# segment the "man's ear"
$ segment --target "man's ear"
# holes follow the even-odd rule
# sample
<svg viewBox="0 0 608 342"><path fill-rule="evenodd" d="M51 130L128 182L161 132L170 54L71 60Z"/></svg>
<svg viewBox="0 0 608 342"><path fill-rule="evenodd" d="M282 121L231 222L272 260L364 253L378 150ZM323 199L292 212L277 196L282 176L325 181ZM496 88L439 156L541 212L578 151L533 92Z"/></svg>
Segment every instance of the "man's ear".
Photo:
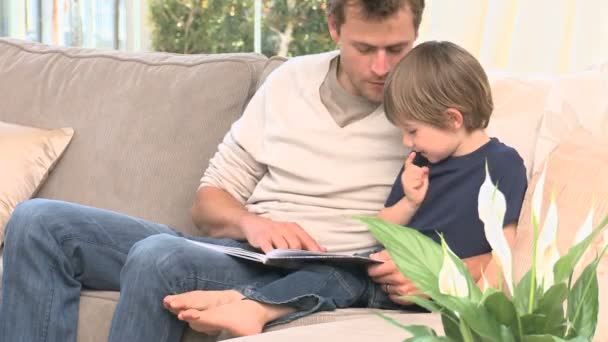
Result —
<svg viewBox="0 0 608 342"><path fill-rule="evenodd" d="M329 32L332 39L337 44L339 43L340 37L339 30L337 26L336 27L335 19L333 14L329 14L327 17L327 20Z"/></svg>
<svg viewBox="0 0 608 342"><path fill-rule="evenodd" d="M458 110L454 108L449 108L445 110L444 114L446 115L447 119L448 126L453 129L456 130L460 129L464 124L464 119L462 113Z"/></svg>

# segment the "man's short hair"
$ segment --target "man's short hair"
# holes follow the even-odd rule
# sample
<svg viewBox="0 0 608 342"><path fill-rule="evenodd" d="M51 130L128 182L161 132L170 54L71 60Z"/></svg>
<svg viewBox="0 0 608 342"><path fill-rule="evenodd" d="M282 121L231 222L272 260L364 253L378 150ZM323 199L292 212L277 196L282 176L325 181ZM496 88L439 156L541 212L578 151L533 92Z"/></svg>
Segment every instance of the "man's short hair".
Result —
<svg viewBox="0 0 608 342"><path fill-rule="evenodd" d="M329 8L328 13L333 16L336 28L339 32L346 19L345 11L347 6L359 6L360 12L364 19L381 20L391 16L399 11L405 4L409 7L413 15L413 22L415 31L418 32L425 4L425 0L328 0L329 4Z"/></svg>
<svg viewBox="0 0 608 342"><path fill-rule="evenodd" d="M446 127L448 121L445 113L448 108L454 108L461 112L464 125L468 131L487 127L493 108L491 90L487 76L477 59L464 49L454 43L448 42L429 41L421 44L412 49L394 68L385 85L384 96L385 113L389 121L398 126L406 120L420 121L441 128Z"/></svg>

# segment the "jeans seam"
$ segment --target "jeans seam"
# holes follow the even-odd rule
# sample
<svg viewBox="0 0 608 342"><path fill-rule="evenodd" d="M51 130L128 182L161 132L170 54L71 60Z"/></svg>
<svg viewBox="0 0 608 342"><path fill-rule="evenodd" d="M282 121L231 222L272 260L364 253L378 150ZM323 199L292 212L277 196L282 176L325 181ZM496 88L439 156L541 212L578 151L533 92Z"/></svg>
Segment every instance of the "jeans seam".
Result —
<svg viewBox="0 0 608 342"><path fill-rule="evenodd" d="M348 285L348 283L340 273L334 269L332 272L335 277L340 284L340 285L351 297L355 295L355 292L354 292L352 287Z"/></svg>
<svg viewBox="0 0 608 342"><path fill-rule="evenodd" d="M116 246L110 244L102 243L96 241L92 241L84 238L78 235L69 235L66 237L62 237L58 242L61 247L64 243L73 240L77 240L80 242L86 243L92 245L100 246L104 247L109 248L117 252L128 254L129 250L125 251L120 248L116 248Z"/></svg>
<svg viewBox="0 0 608 342"><path fill-rule="evenodd" d="M44 317L44 323L42 328L41 341L47 341L48 337L48 330L50 322L50 318L54 299L55 288L52 285L50 288L50 296ZM53 275L54 273L55 275L58 270L55 264L54 263L49 267L54 271Z"/></svg>

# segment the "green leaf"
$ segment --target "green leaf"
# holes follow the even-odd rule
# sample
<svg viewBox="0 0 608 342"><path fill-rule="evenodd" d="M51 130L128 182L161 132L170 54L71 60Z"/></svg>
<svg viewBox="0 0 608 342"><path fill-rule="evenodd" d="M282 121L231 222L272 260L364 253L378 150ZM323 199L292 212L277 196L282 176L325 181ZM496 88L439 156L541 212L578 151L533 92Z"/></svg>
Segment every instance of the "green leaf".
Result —
<svg viewBox="0 0 608 342"><path fill-rule="evenodd" d="M567 322L565 317L564 312L563 306L558 306L553 308L553 310L547 313L546 316L547 317L545 325L539 333L543 333L548 334L555 336L561 337L565 337L567 325Z"/></svg>
<svg viewBox="0 0 608 342"><path fill-rule="evenodd" d="M415 304L429 311L434 312L439 312L445 309L443 309L443 308L433 301L427 298L422 297L418 296L402 296L403 299L410 301Z"/></svg>
<svg viewBox="0 0 608 342"><path fill-rule="evenodd" d="M579 335L591 339L594 335L597 323L597 319L599 307L598 298L598 282L596 270L600 259L596 259L595 261L586 266L583 272L572 288L568 297L568 303L567 316L578 336Z"/></svg>
<svg viewBox="0 0 608 342"><path fill-rule="evenodd" d="M367 225L372 234L387 250L401 273L411 280L418 289L430 295L439 292L438 287L438 276L442 263L443 252L440 246L431 239L415 230L398 225L391 224L377 218L369 217L356 217Z"/></svg>
<svg viewBox="0 0 608 342"><path fill-rule="evenodd" d="M524 335L537 334L543 330L546 325L547 321L547 316L542 314L536 314L526 314L520 317L520 321L522 326L522 330Z"/></svg>
<svg viewBox="0 0 608 342"><path fill-rule="evenodd" d="M405 340L403 341L406 342L447 342L445 341L449 342L453 341L451 339L447 337L431 336L420 336L416 337L412 337Z"/></svg>
<svg viewBox="0 0 608 342"><path fill-rule="evenodd" d="M405 330L411 333L414 337L421 336L437 336L436 332L432 329L426 326L418 325L406 325L380 312L375 312L378 316L395 326Z"/></svg>
<svg viewBox="0 0 608 342"><path fill-rule="evenodd" d="M461 319L465 321L468 327L470 328L476 333L485 338L496 341L500 341L500 324L486 309L483 305L471 302L468 298L461 298L439 294L433 297L438 304L453 312L458 313Z"/></svg>
<svg viewBox="0 0 608 342"><path fill-rule="evenodd" d="M543 315L546 317L545 325L539 330L535 332L538 334L549 334L555 336L563 337L565 333L566 321L564 313L563 304L568 295L568 289L565 283L554 284L545 294L539 294L539 300L537 308L535 309L533 313Z"/></svg>
<svg viewBox="0 0 608 342"><path fill-rule="evenodd" d="M450 338L454 341L458 342L462 342L463 338L460 330L458 318L451 312L444 312L441 316L444 332L445 335Z"/></svg>
<svg viewBox="0 0 608 342"><path fill-rule="evenodd" d="M513 304L506 296L503 292L497 292L485 298L487 299L483 303L486 308L490 314L494 316L498 322L502 324L507 326L511 326L515 324L517 319L517 314L515 308Z"/></svg>
<svg viewBox="0 0 608 342"><path fill-rule="evenodd" d="M501 342L515 342L520 340L520 339L515 337L516 334L514 334L513 329L510 328L505 326L501 326L500 329Z"/></svg>
<svg viewBox="0 0 608 342"><path fill-rule="evenodd" d="M363 217L359 216L358 219L367 225L372 234L387 250L400 272L413 282L418 289L434 298L439 292L438 276L443 260L443 249L435 241L414 229L392 224L375 217ZM469 298L477 302L481 297L481 291L472 278L462 260L451 254L452 259L458 268L466 278L469 285Z"/></svg>
<svg viewBox="0 0 608 342"><path fill-rule="evenodd" d="M562 339L554 336L542 334L537 334L535 335L528 335L523 337L522 342L548 342L563 341Z"/></svg>
<svg viewBox="0 0 608 342"><path fill-rule="evenodd" d="M549 314L551 312L557 307L562 307L563 303L568 296L568 289L565 283L559 283L554 285L550 288L539 298L538 307L535 311L537 313Z"/></svg>
<svg viewBox="0 0 608 342"><path fill-rule="evenodd" d="M576 265L596 236L608 223L608 214L588 237L583 240L569 249L567 254L561 257L556 263L554 267L554 273L555 283L559 283L565 281L570 275Z"/></svg>
<svg viewBox="0 0 608 342"><path fill-rule="evenodd" d="M531 269L525 275L519 282L516 286L515 289L513 298L516 310L520 316L530 313L529 311L530 303L529 304L530 296L530 288L531 278L535 276ZM533 298L532 309L536 308L538 302L538 298L540 294L540 291L537 287L535 294Z"/></svg>
<svg viewBox="0 0 608 342"><path fill-rule="evenodd" d="M537 342L537 341L541 342L545 341L560 342L589 342L591 341L583 337L577 337L572 339L566 340L563 339L555 336L547 335L529 335L524 337L524 339L522 339L522 342Z"/></svg>

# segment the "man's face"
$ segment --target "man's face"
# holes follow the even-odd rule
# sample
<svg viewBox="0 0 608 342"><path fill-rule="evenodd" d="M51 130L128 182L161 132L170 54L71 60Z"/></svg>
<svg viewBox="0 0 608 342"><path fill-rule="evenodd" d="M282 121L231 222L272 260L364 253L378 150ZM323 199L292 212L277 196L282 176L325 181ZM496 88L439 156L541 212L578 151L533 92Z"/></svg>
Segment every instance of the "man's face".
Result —
<svg viewBox="0 0 608 342"><path fill-rule="evenodd" d="M329 28L332 39L340 46L340 67L338 75L338 79L343 87L353 95L362 96L375 103L381 103L383 99L383 93L384 83L391 69L410 51L417 36L413 23L413 14L407 5L392 16L379 20L364 20L359 12L358 6L345 6L345 21L340 28L339 34L332 17L329 17Z"/></svg>

